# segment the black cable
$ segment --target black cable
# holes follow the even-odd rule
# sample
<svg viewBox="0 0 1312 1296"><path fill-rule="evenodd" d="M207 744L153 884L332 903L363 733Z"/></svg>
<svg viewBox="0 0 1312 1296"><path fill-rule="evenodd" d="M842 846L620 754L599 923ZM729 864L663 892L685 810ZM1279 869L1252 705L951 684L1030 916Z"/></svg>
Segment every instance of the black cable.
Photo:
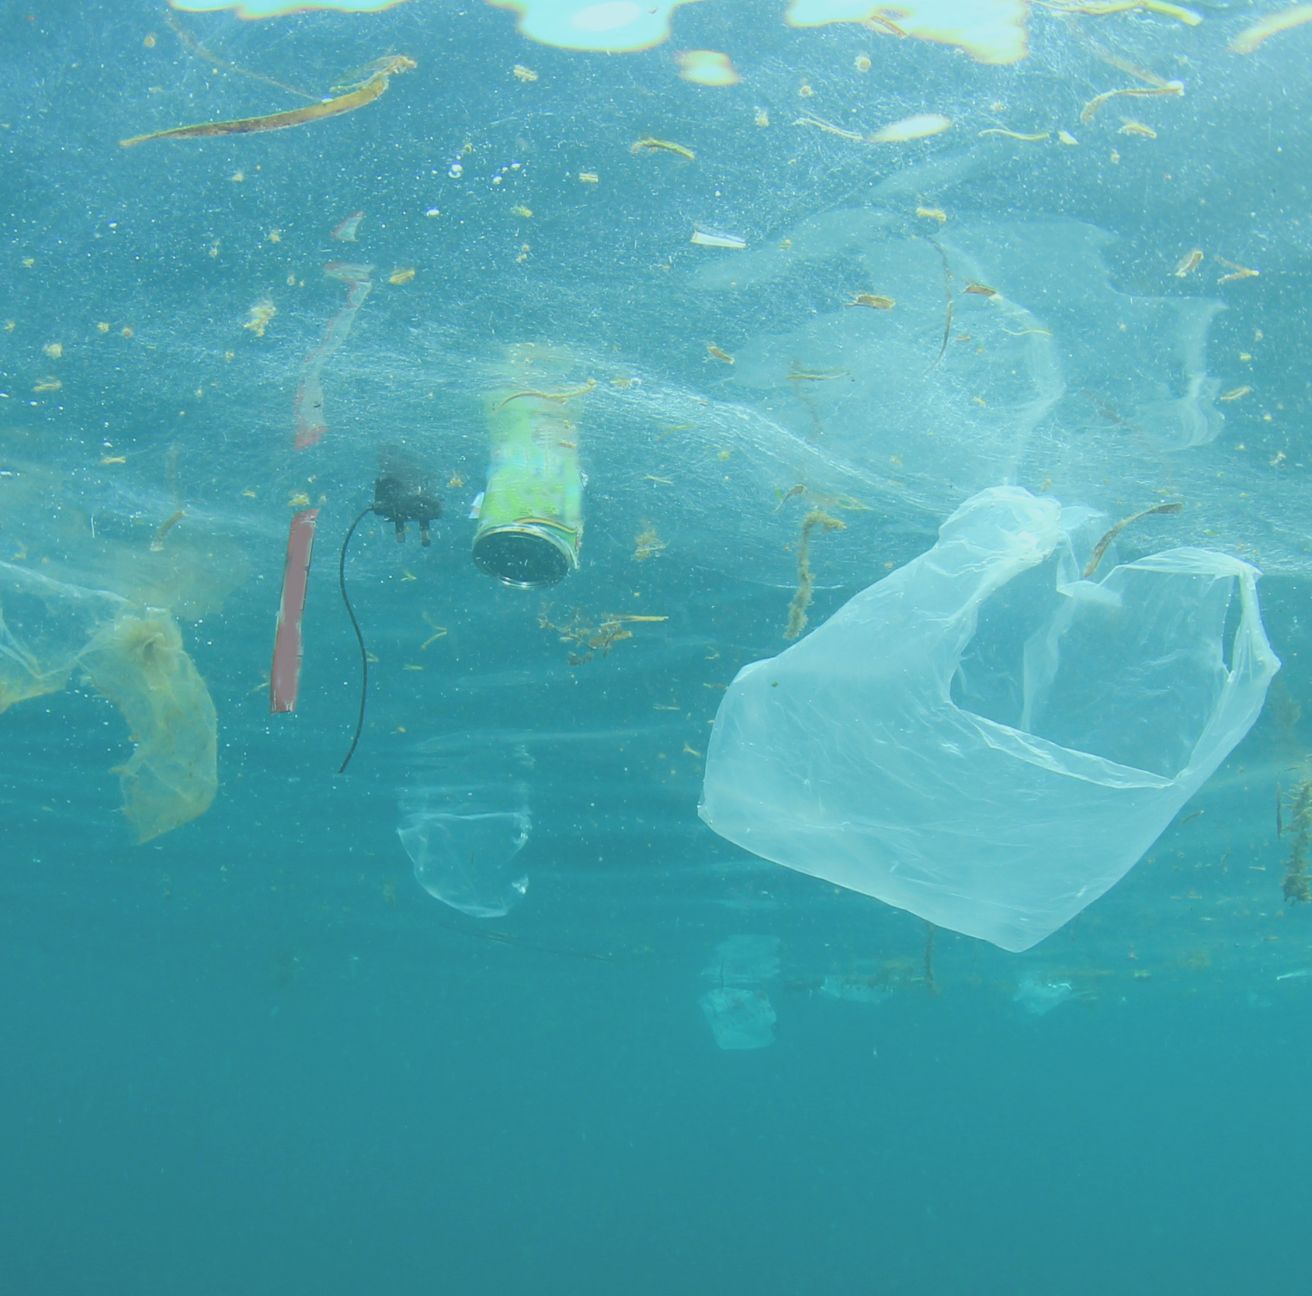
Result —
<svg viewBox="0 0 1312 1296"><path fill-rule="evenodd" d="M348 596L345 579L345 564L349 543L360 522L369 514L374 512L374 506L370 505L362 510L352 523L344 538L339 555L339 588L360 648L361 662L361 682L359 711L356 728L348 750L337 772L341 774L345 772L354 754L361 736L366 710L368 675L368 657L361 629Z"/></svg>

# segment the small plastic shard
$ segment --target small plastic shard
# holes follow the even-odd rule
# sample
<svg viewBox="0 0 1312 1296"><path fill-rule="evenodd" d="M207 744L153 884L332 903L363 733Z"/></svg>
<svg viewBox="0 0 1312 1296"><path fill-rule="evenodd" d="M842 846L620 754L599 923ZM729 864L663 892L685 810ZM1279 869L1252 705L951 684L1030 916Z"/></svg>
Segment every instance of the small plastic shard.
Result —
<svg viewBox="0 0 1312 1296"><path fill-rule="evenodd" d="M304 361L301 380L294 402L295 449L302 450L317 444L328 430L324 415L323 369L326 363L347 340L360 307L371 292L373 266L338 262L331 262L324 266L324 274L347 285L347 302L328 321L323 339Z"/></svg>
<svg viewBox="0 0 1312 1296"><path fill-rule="evenodd" d="M747 247L746 240L738 236L723 232L706 229L699 227L694 227L691 237L690 242L699 246L735 250L741 250Z"/></svg>
<svg viewBox="0 0 1312 1296"><path fill-rule="evenodd" d="M726 87L736 85L741 79L728 54L718 51L699 49L678 52L676 56L680 77L691 83L708 87Z"/></svg>
<svg viewBox="0 0 1312 1296"><path fill-rule="evenodd" d="M758 987L726 986L708 989L698 1001L719 1049L728 1051L761 1049L772 1044L777 1016L766 991Z"/></svg>
<svg viewBox="0 0 1312 1296"><path fill-rule="evenodd" d="M308 577L319 509L313 508L299 511L293 518L290 526L270 677L270 710L274 715L295 711L303 650L302 639L302 620L308 584Z"/></svg>
<svg viewBox="0 0 1312 1296"><path fill-rule="evenodd" d="M365 211L356 211L341 221L331 232L331 237L336 240L346 242L355 242L362 222L365 216Z"/></svg>
<svg viewBox="0 0 1312 1296"><path fill-rule="evenodd" d="M941 114L933 113L913 115L888 124L872 133L868 138L870 143L898 143L914 141L931 137L947 131L952 125L951 119Z"/></svg>

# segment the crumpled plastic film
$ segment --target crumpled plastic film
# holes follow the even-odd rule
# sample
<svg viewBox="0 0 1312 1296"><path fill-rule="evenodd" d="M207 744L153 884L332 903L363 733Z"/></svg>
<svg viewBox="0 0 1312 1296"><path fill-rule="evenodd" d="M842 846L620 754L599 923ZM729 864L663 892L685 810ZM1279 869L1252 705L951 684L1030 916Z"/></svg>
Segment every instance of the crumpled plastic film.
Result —
<svg viewBox="0 0 1312 1296"><path fill-rule="evenodd" d="M128 725L135 749L126 763L115 771L120 776L124 812L139 842L150 840L203 814L217 792L217 719L209 691L184 648L177 625L168 611L142 608L114 594L62 582L16 565L0 562L0 713L16 703L62 690L79 669L118 708Z"/></svg>
<svg viewBox="0 0 1312 1296"><path fill-rule="evenodd" d="M208 690L183 646L177 625L166 611L156 610L127 610L95 636L78 660L96 687L113 702L128 723L136 748L127 763L117 769L123 793L125 813L140 842L147 841L197 817L210 807L217 790L217 719Z"/></svg>
<svg viewBox="0 0 1312 1296"><path fill-rule="evenodd" d="M1199 549L1174 549L1110 569L1099 579L1084 579L1076 555L1090 553L1090 513L1014 487L994 487L969 498L943 525L935 547L853 598L826 623L779 656L744 667L722 701L710 740L701 815L716 832L762 857L880 899L941 925L1019 952L1034 945L1093 902L1127 872L1251 727L1278 664L1261 627L1254 568L1230 556Z"/></svg>

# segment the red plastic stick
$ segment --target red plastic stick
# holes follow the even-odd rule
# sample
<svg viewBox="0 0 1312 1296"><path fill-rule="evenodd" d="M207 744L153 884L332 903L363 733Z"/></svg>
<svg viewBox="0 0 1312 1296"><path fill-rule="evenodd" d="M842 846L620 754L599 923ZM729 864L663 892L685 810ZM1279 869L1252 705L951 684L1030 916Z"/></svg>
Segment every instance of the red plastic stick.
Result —
<svg viewBox="0 0 1312 1296"><path fill-rule="evenodd" d="M293 712L296 704L302 656L302 620L318 513L317 507L298 512L292 519L289 533L270 679L270 707L273 714Z"/></svg>

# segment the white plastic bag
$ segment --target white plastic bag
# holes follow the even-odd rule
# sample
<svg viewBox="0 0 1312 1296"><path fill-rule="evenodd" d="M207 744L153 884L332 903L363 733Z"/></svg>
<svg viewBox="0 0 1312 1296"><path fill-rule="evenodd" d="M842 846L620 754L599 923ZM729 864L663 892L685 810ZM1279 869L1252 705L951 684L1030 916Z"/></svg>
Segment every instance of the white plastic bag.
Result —
<svg viewBox="0 0 1312 1296"><path fill-rule="evenodd" d="M722 701L711 736L700 815L716 832L764 858L883 900L933 922L1016 951L1027 949L1067 922L1123 876L1252 726L1278 664L1261 625L1254 568L1231 556L1197 549L1176 549L1116 567L1099 580L1081 579L1076 549L1088 549L1090 514L1013 487L996 487L970 498L944 524L935 547L858 595L810 635L778 656L743 668Z"/></svg>

